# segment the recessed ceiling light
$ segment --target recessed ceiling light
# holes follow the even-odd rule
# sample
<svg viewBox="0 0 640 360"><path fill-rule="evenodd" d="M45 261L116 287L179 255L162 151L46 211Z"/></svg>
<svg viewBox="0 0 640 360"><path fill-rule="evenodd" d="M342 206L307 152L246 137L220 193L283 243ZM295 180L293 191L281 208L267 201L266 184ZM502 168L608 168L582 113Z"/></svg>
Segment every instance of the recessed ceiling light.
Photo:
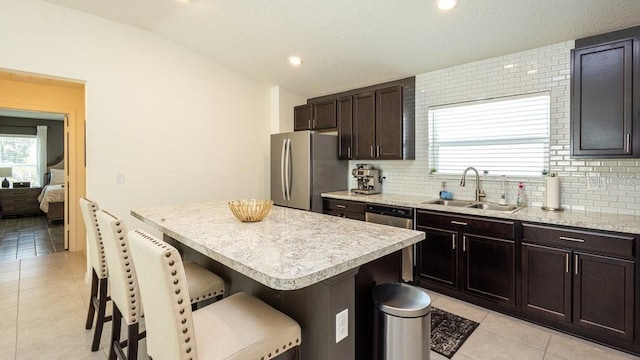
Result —
<svg viewBox="0 0 640 360"><path fill-rule="evenodd" d="M298 66L302 64L302 59L300 57L296 56L290 56L289 58L289 62L293 65Z"/></svg>
<svg viewBox="0 0 640 360"><path fill-rule="evenodd" d="M437 3L438 8L442 10L450 10L457 6L458 1L456 0L438 0Z"/></svg>

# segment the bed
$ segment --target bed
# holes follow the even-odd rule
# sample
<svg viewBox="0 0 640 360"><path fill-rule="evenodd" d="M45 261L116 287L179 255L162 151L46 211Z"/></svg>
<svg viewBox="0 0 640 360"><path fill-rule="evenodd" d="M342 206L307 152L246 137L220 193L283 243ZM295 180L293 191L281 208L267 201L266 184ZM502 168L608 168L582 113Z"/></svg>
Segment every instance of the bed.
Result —
<svg viewBox="0 0 640 360"><path fill-rule="evenodd" d="M64 169L58 168L64 165L62 161L57 164L49 166L49 170L46 175L44 184L41 194L37 197L40 204L40 209L46 214L48 223L51 225L54 221L64 221L64 204L65 198L64 175Z"/></svg>

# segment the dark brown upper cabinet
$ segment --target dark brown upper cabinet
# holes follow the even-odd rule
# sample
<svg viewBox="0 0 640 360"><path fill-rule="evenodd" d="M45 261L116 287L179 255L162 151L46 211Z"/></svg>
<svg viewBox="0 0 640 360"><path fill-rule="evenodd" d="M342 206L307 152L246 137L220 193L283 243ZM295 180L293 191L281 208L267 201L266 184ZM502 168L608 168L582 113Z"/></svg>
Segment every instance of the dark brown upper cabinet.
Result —
<svg viewBox="0 0 640 360"><path fill-rule="evenodd" d="M336 110L336 98L327 100L311 103L294 107L294 131L305 130L320 130L335 129L337 125Z"/></svg>
<svg viewBox="0 0 640 360"><path fill-rule="evenodd" d="M338 145L338 158L343 159L355 159L359 160L380 159L396 160L415 159L415 77L408 78L308 100L308 104L295 107L295 130L320 129L320 115L321 109L320 104L332 102L334 106L333 114L336 121L332 128L337 128L339 138Z"/></svg>
<svg viewBox="0 0 640 360"><path fill-rule="evenodd" d="M338 99L337 104L337 116L338 134L339 138L338 143L338 155L339 159L349 159L352 157L353 145L353 96L346 96Z"/></svg>
<svg viewBox="0 0 640 360"><path fill-rule="evenodd" d="M371 159L375 158L375 133L376 114L375 99L376 99L375 92L369 92L354 96L353 111L354 116L353 121L353 140L355 147L352 159Z"/></svg>
<svg viewBox="0 0 640 360"><path fill-rule="evenodd" d="M313 115L312 117L313 112L311 104L307 104L294 107L294 131L304 130L308 130L312 129L312 121Z"/></svg>
<svg viewBox="0 0 640 360"><path fill-rule="evenodd" d="M576 49L571 51L571 156L582 158L640 158L640 73L640 37L620 40L580 47L581 41L576 40ZM594 43L591 38L587 43Z"/></svg>
<svg viewBox="0 0 640 360"><path fill-rule="evenodd" d="M376 91L376 120L375 127L376 145L375 157L381 159L402 159L403 139L403 94L401 86L395 86Z"/></svg>

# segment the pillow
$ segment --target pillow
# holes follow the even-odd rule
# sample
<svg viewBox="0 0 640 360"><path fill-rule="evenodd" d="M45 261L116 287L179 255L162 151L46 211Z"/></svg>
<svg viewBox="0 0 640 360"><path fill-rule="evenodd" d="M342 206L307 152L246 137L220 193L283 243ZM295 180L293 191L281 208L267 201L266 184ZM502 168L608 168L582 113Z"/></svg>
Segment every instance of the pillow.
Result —
<svg viewBox="0 0 640 360"><path fill-rule="evenodd" d="M64 170L60 169L50 169L50 185L63 185L64 183Z"/></svg>

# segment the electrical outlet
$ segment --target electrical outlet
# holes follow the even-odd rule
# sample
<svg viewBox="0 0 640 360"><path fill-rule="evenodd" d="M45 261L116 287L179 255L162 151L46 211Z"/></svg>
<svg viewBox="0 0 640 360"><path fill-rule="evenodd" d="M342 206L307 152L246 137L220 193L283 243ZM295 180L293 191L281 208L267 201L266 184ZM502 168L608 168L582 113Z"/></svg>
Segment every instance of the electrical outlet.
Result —
<svg viewBox="0 0 640 360"><path fill-rule="evenodd" d="M125 180L124 177L124 173L122 172L116 172L115 175L115 184L124 184Z"/></svg>
<svg viewBox="0 0 640 360"><path fill-rule="evenodd" d="M348 309L344 309L344 310L337 314L336 315L336 344L342 340L348 336Z"/></svg>

